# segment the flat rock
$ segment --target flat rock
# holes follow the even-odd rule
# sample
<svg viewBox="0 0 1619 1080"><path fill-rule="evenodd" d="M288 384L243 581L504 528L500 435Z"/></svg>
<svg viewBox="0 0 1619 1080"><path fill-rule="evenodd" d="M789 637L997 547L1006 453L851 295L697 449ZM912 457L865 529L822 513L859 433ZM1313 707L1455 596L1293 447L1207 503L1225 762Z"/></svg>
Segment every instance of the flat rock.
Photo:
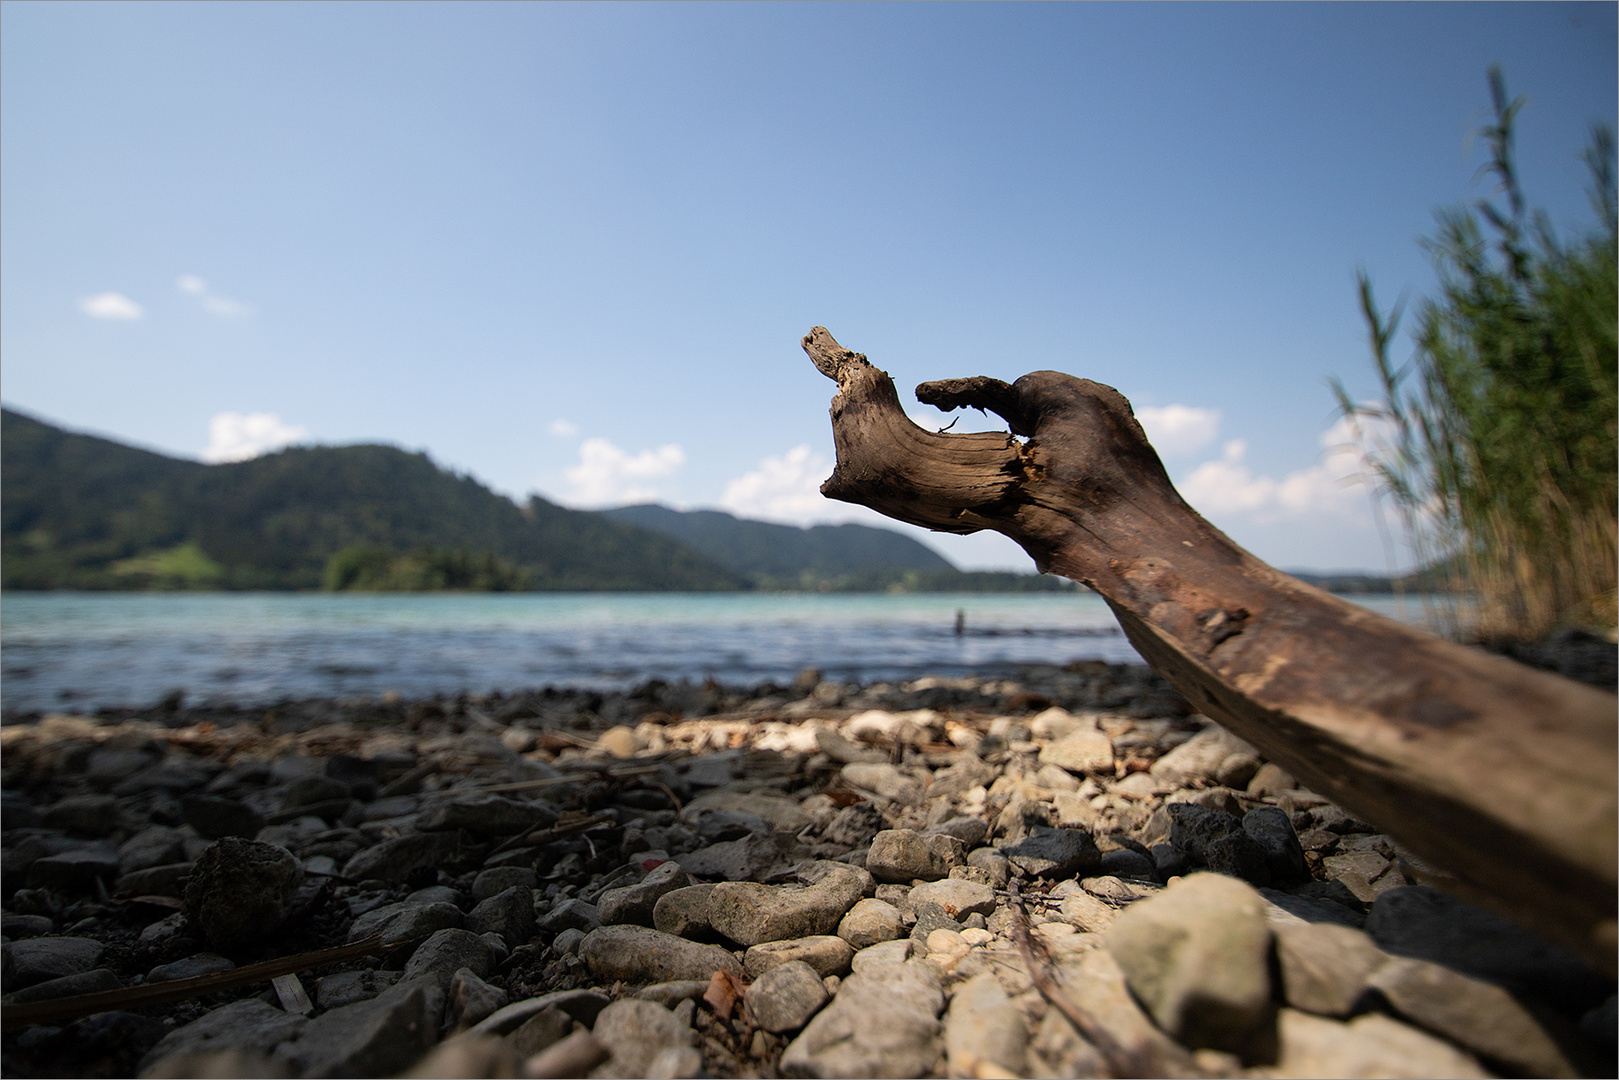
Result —
<svg viewBox="0 0 1619 1080"><path fill-rule="evenodd" d="M429 868L435 869L452 860L460 845L458 832L449 831L413 833L385 840L357 853L345 863L341 875L352 880L378 879L394 883L402 882L416 871Z"/></svg>
<svg viewBox="0 0 1619 1080"><path fill-rule="evenodd" d="M1155 761L1150 771L1153 777L1179 785L1200 779L1216 779L1221 766L1230 755L1239 753L1254 754L1254 748L1217 725L1212 724Z"/></svg>
<svg viewBox="0 0 1619 1080"><path fill-rule="evenodd" d="M183 897L185 914L211 944L227 950L257 940L277 929L288 914L304 875L301 864L288 851L275 845L229 837L214 842L195 862Z"/></svg>
<svg viewBox="0 0 1619 1080"><path fill-rule="evenodd" d="M605 1077L646 1077L651 1075L653 1062L668 1049L689 1047L694 1040L694 1031L668 1008L654 1002L630 998L613 1002L601 1011L592 1033L596 1040L612 1052L611 1059L591 1075Z"/></svg>
<svg viewBox="0 0 1619 1080"><path fill-rule="evenodd" d="M818 935L793 940L769 942L753 946L745 951L743 965L748 978L758 978L777 967L787 963L805 962L821 976L840 976L849 972L856 950L840 936Z"/></svg>
<svg viewBox="0 0 1619 1080"><path fill-rule="evenodd" d="M1369 985L1380 992L1398 1014L1429 1031L1440 1034L1480 1056L1505 1066L1509 1073L1541 1077L1572 1077L1581 1075L1537 1020L1503 988L1459 973L1427 961L1397 958L1381 966L1369 979Z"/></svg>
<svg viewBox="0 0 1619 1080"><path fill-rule="evenodd" d="M745 999L757 1026L772 1033L795 1031L804 1026L829 998L822 975L802 960L794 960L774 967L753 982L745 991Z"/></svg>
<svg viewBox="0 0 1619 1080"><path fill-rule="evenodd" d="M579 955L596 978L606 981L619 980L635 985L682 980L708 979L718 969L740 976L743 969L731 952L717 946L693 942L649 928L631 925L619 925L596 929L587 935L579 949Z"/></svg>
<svg viewBox="0 0 1619 1080"><path fill-rule="evenodd" d="M39 937L5 944L0 950L0 965L3 969L3 983L8 992L67 976L80 974L95 969L102 956L105 947L98 941L81 937Z"/></svg>
<svg viewBox="0 0 1619 1080"><path fill-rule="evenodd" d="M26 876L27 887L72 893L91 890L96 880L111 881L119 875L119 859L116 851L102 842L87 844L38 858L29 866Z"/></svg>
<svg viewBox="0 0 1619 1080"><path fill-rule="evenodd" d="M1389 953L1430 961L1513 990L1544 997L1570 1008L1590 1008L1611 993L1611 980L1603 979L1568 951L1544 941L1504 919L1423 885L1391 889L1377 898L1367 918L1366 929L1376 943Z"/></svg>
<svg viewBox="0 0 1619 1080"><path fill-rule="evenodd" d="M316 980L315 1001L322 1011L329 1011L376 997L399 981L401 972L375 969L360 969L332 974Z"/></svg>
<svg viewBox="0 0 1619 1080"><path fill-rule="evenodd" d="M81 836L104 837L116 830L120 823L118 799L111 795L77 795L61 799L43 813L42 822L46 827L64 830Z"/></svg>
<svg viewBox="0 0 1619 1080"><path fill-rule="evenodd" d="M893 765L885 763L854 763L843 766L842 777L846 783L902 805L915 805L923 800L925 789L922 783Z"/></svg>
<svg viewBox="0 0 1619 1080"><path fill-rule="evenodd" d="M992 887L978 882L957 878L949 878L942 880L922 883L912 889L908 898L914 910L929 902L937 904L952 918L960 921L974 914L987 916L993 912L996 906L996 898Z"/></svg>
<svg viewBox="0 0 1619 1080"><path fill-rule="evenodd" d="M1004 988L993 974L982 974L972 978L955 990L945 1019L944 1038L950 1076L967 1078L982 1075L982 1065L992 1066L1002 1074L1027 1075L1028 1030L1023 1014L1010 1000Z"/></svg>
<svg viewBox="0 0 1619 1080"><path fill-rule="evenodd" d="M1327 922L1305 923L1274 927L1283 998L1292 1007L1320 1015L1347 1017L1359 1007L1370 976L1390 958L1362 932L1347 926Z"/></svg>
<svg viewBox="0 0 1619 1080"><path fill-rule="evenodd" d="M838 924L837 935L855 949L862 949L876 943L898 939L904 932L900 912L893 905L874 898L863 898L856 903Z"/></svg>
<svg viewBox="0 0 1619 1080"><path fill-rule="evenodd" d="M728 881L748 881L767 876L781 859L780 851L772 839L754 832L734 840L723 841L676 857L675 861L689 874L698 878Z"/></svg>
<svg viewBox="0 0 1619 1080"><path fill-rule="evenodd" d="M352 924L348 934L348 941L360 941L374 934L381 934L385 941L394 942L424 937L442 929L463 927L465 919L462 912L455 904L446 902L426 903L405 901L376 908L358 917Z"/></svg>
<svg viewBox="0 0 1619 1080"><path fill-rule="evenodd" d="M1114 770L1114 755L1111 742L1105 734L1096 730L1078 730L1047 744L1040 749L1039 759L1040 765L1054 765L1076 775L1099 773L1111 776Z"/></svg>
<svg viewBox="0 0 1619 1080"><path fill-rule="evenodd" d="M835 998L811 1020L801 1034L788 1045L780 1060L784 1074L799 1077L919 1077L933 1071L942 1049L940 1014L944 1001L937 974L924 963L875 965L856 972L843 981Z"/></svg>
<svg viewBox="0 0 1619 1080"><path fill-rule="evenodd" d="M462 796L429 806L416 816L415 827L422 831L464 830L478 837L508 836L553 823L557 818L556 813L543 805L515 800L491 794Z"/></svg>
<svg viewBox="0 0 1619 1080"><path fill-rule="evenodd" d="M845 913L862 897L863 879L853 868L836 864L827 864L832 870L814 884L799 888L787 886L769 886L751 882L725 882L717 884L709 899L709 923L715 930L743 946L815 935L834 934Z"/></svg>
<svg viewBox="0 0 1619 1080"><path fill-rule="evenodd" d="M904 883L917 879L932 881L946 877L952 867L962 862L960 839L940 835L925 836L911 829L891 829L877 832L866 855L866 868L878 881Z"/></svg>
<svg viewBox="0 0 1619 1080"><path fill-rule="evenodd" d="M913 949L913 942L908 938L870 946L855 953L850 960L850 969L858 972L870 967L892 964L904 964L911 956Z"/></svg>
<svg viewBox="0 0 1619 1080"><path fill-rule="evenodd" d="M1250 886L1221 874L1199 873L1182 879L1157 896L1131 905L1114 920L1108 935L1108 948L1124 973L1130 988L1161 1028L1184 1045L1242 1053L1271 1017L1269 963L1271 935L1265 916L1265 902Z"/></svg>
<svg viewBox="0 0 1619 1080"><path fill-rule="evenodd" d="M121 874L125 875L158 866L186 862L184 835L180 830L162 825L153 825L136 833L120 845L117 852Z"/></svg>
<svg viewBox="0 0 1619 1080"><path fill-rule="evenodd" d="M232 1049L267 1055L277 1044L296 1038L309 1022L302 1016L287 1013L256 998L246 998L212 1010L198 1019L167 1034L142 1058L138 1072L144 1074L152 1070L154 1065L168 1058Z"/></svg>
<svg viewBox="0 0 1619 1080"><path fill-rule="evenodd" d="M1475 1059L1445 1042L1378 1013L1364 1015L1346 1024L1285 1008L1278 1015L1279 1056L1272 1073L1277 1076L1304 1078L1383 1078L1418 1080L1431 1077L1479 1078L1490 1076Z"/></svg>
<svg viewBox="0 0 1619 1080"><path fill-rule="evenodd" d="M538 919L537 928L540 933L557 934L569 929L577 929L588 933L601 925L598 909L592 904L576 898L568 898L554 904Z"/></svg>
<svg viewBox="0 0 1619 1080"><path fill-rule="evenodd" d="M433 977L441 989L447 989L456 972L465 966L480 977L488 976L502 958L496 947L482 936L463 929L448 928L435 932L413 952L405 966L401 981L409 981L425 976Z"/></svg>
<svg viewBox="0 0 1619 1080"><path fill-rule="evenodd" d="M276 1057L293 1064L305 1076L387 1076L410 1067L436 1043L445 1003L445 993L436 979L407 977L377 997L326 1012L306 1024L295 1041L278 1049Z"/></svg>
<svg viewBox="0 0 1619 1080"><path fill-rule="evenodd" d="M638 884L605 890L597 898L598 913L603 926L628 923L646 926L654 925L654 911L657 901L664 895L677 889L688 887L691 883L689 875L679 864L671 861L655 867Z"/></svg>
<svg viewBox="0 0 1619 1080"><path fill-rule="evenodd" d="M1085 891L1081 890L1069 894L1062 899L1058 914L1059 918L1083 931L1099 933L1109 929L1118 913L1117 909Z"/></svg>
<svg viewBox="0 0 1619 1080"><path fill-rule="evenodd" d="M1052 878L1060 880L1073 877L1100 864L1101 854L1090 834L1080 830L1037 826L1019 843L1000 849L1011 865L1022 876Z"/></svg>
<svg viewBox="0 0 1619 1080"><path fill-rule="evenodd" d="M708 809L751 814L767 822L773 832L793 836L815 823L793 798L770 791L741 792L725 788L721 788L696 795L685 807L686 812Z"/></svg>

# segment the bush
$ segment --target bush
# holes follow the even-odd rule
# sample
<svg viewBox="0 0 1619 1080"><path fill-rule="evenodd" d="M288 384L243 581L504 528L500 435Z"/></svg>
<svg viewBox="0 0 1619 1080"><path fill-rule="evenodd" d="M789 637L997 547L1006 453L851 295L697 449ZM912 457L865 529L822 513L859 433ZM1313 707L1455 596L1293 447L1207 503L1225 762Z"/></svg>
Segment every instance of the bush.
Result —
<svg viewBox="0 0 1619 1080"><path fill-rule="evenodd" d="M1614 141L1610 130L1594 126L1587 156L1598 226L1571 244L1560 242L1544 212L1527 213L1513 158L1513 125L1523 99L1509 100L1500 70L1490 68L1494 121L1480 130L1492 151L1489 166L1506 206L1487 200L1438 213L1438 232L1424 242L1439 275L1439 296L1416 303L1415 351L1408 365L1395 369L1388 354L1401 314L1380 315L1368 276L1360 274L1360 298L1385 399L1370 405L1353 403L1340 383L1333 384L1341 405L1366 438L1382 435L1369 460L1382 490L1395 503L1418 559L1473 599L1465 619L1452 612L1452 627L1480 640L1530 640L1565 624L1611 631L1615 623L1616 531L1616 389L1619 280L1616 276Z"/></svg>

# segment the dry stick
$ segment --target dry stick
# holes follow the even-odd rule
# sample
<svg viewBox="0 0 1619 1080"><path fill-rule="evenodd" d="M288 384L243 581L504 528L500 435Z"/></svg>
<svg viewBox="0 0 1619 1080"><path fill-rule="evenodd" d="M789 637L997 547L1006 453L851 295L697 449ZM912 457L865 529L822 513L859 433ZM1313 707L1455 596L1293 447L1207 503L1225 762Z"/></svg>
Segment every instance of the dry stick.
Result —
<svg viewBox="0 0 1619 1080"><path fill-rule="evenodd" d="M460 791L455 794L484 793L501 793L536 789L573 783L585 783L593 780L634 778L659 772L663 766L656 765L617 770L605 769L592 773L575 773L546 778L477 787Z"/></svg>
<svg viewBox="0 0 1619 1080"><path fill-rule="evenodd" d="M1144 1077L1168 1075L1163 1069L1153 1067L1153 1063L1144 1059L1150 1051L1138 1052L1126 1049L1089 1014L1064 994L1046 967L1036 955L1028 931L1027 922L1017 879L1013 877L1008 883L1012 916L1012 936L1031 981L1048 1003L1059 1010L1102 1055L1107 1063L1110 1074L1115 1077Z"/></svg>
<svg viewBox="0 0 1619 1080"><path fill-rule="evenodd" d="M278 977L343 960L380 954L397 946L401 942L384 942L379 934L354 944L312 951L253 964L227 971L129 988L96 992L41 1002L5 1006L0 1012L0 1025L6 1028L64 1021L95 1013L153 1005L272 980Z"/></svg>
<svg viewBox="0 0 1619 1080"><path fill-rule="evenodd" d="M611 811L604 811L585 819L549 828L542 828L526 834L521 834L512 837L495 848L490 856L527 844L543 844L616 820L617 815Z"/></svg>

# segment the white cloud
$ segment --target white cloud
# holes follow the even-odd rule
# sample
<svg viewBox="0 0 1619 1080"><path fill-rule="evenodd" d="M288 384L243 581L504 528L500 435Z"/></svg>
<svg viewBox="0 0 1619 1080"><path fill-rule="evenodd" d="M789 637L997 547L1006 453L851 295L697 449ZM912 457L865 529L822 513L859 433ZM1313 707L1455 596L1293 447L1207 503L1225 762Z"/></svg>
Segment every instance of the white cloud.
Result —
<svg viewBox="0 0 1619 1080"><path fill-rule="evenodd" d="M826 499L819 491L820 485L831 473L833 464L806 444L792 448L782 455L764 458L757 468L729 482L719 503L722 508L738 516L801 525L852 516L847 511L852 508Z"/></svg>
<svg viewBox="0 0 1619 1080"><path fill-rule="evenodd" d="M77 303L81 311L93 318L115 320L135 320L143 317L144 311L141 305L120 293L110 291L82 298Z"/></svg>
<svg viewBox="0 0 1619 1080"><path fill-rule="evenodd" d="M580 464L565 470L565 476L572 488L571 501L582 506L618 505L648 501L658 498L658 489L645 481L674 475L686 459L682 447L673 443L632 455L603 438L593 436L580 445Z"/></svg>
<svg viewBox="0 0 1619 1080"><path fill-rule="evenodd" d="M578 425L564 418L559 418L552 421L548 426L549 433L559 438L570 438L578 434L579 430Z"/></svg>
<svg viewBox="0 0 1619 1080"><path fill-rule="evenodd" d="M227 318L244 316L251 313L250 305L210 292L205 281L194 274L182 274L177 278L176 285L179 290L190 295L197 297L205 310L214 315Z"/></svg>
<svg viewBox="0 0 1619 1080"><path fill-rule="evenodd" d="M1186 500L1203 513L1245 515L1261 525L1324 514L1359 519L1368 507L1363 479L1366 464L1349 421L1341 419L1320 436L1323 460L1306 468L1291 472L1281 479L1255 474L1245 462L1246 440L1233 438L1224 445L1221 458L1198 466L1177 486Z"/></svg>
<svg viewBox="0 0 1619 1080"><path fill-rule="evenodd" d="M309 432L303 427L284 423L275 413L242 414L232 411L217 413L209 422L209 443L201 456L204 462L217 463L247 460L306 438Z"/></svg>
<svg viewBox="0 0 1619 1080"><path fill-rule="evenodd" d="M1194 407L1177 404L1163 406L1147 406L1136 410L1136 415L1156 450L1163 456L1178 456L1191 454L1212 442L1217 435L1221 416L1219 410Z"/></svg>

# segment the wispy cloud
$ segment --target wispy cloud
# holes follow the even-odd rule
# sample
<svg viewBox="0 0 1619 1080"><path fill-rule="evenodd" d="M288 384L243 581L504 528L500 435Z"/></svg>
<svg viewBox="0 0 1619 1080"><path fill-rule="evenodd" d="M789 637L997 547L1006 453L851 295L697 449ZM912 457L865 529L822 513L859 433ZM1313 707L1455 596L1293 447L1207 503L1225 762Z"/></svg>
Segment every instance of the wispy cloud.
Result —
<svg viewBox="0 0 1619 1080"><path fill-rule="evenodd" d="M1279 479L1254 473L1246 462L1247 441L1239 438L1225 442L1220 459L1199 465L1178 486L1182 496L1204 513L1245 515L1260 525L1324 514L1359 518L1368 507L1363 479L1366 472L1365 459L1350 422L1341 419L1319 437L1323 459L1314 465L1294 471Z"/></svg>
<svg viewBox="0 0 1619 1080"><path fill-rule="evenodd" d="M566 470L564 474L571 488L571 502L583 506L610 506L653 500L659 496L658 488L646 481L674 475L685 462L685 454L681 446L673 443L631 455L604 438L594 437L585 440L580 447L580 463Z"/></svg>
<svg viewBox="0 0 1619 1080"><path fill-rule="evenodd" d="M1135 414L1155 448L1162 456L1180 456L1192 454L1213 442L1218 432L1221 416L1219 410L1195 407L1178 404L1163 406L1147 406L1135 410Z"/></svg>
<svg viewBox="0 0 1619 1080"><path fill-rule="evenodd" d="M720 501L721 508L739 516L802 525L837 517L840 504L834 504L821 495L818 487L832 471L832 463L805 444L792 448L782 455L764 458L755 469L729 482Z"/></svg>
<svg viewBox="0 0 1619 1080"><path fill-rule="evenodd" d="M578 425L564 418L559 418L554 420L549 424L547 429L551 435L560 438L571 438L577 435L579 431Z"/></svg>
<svg viewBox="0 0 1619 1080"><path fill-rule="evenodd" d="M247 460L307 438L308 433L305 427L284 423L278 415L271 413L244 414L232 411L217 413L209 422L209 442L201 457L204 462L217 463Z"/></svg>
<svg viewBox="0 0 1619 1080"><path fill-rule="evenodd" d="M251 313L250 305L216 294L209 290L205 281L194 274L182 274L177 278L176 285L181 292L196 297L205 310L217 316L227 318L244 316Z"/></svg>
<svg viewBox="0 0 1619 1080"><path fill-rule="evenodd" d="M82 298L78 302L78 306L81 311L92 318L108 320L136 320L143 317L145 311L141 305L119 292L109 291Z"/></svg>

